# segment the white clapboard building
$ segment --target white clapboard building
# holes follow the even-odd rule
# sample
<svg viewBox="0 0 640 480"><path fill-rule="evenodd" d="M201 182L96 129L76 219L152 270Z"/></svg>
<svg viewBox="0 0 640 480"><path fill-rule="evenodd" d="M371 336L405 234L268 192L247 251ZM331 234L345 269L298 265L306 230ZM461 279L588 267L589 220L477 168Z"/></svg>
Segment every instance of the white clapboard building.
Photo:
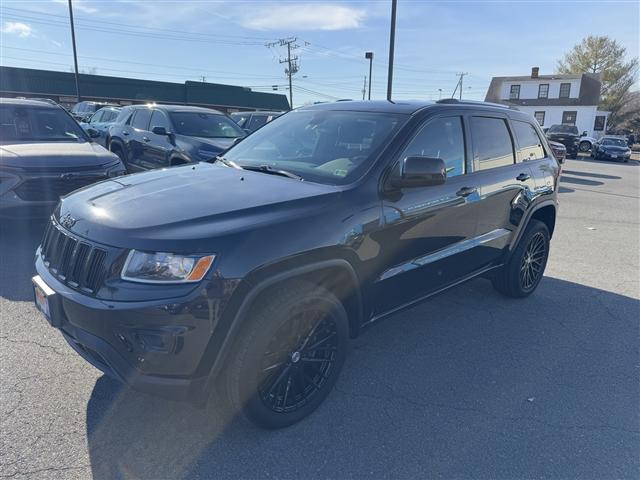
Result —
<svg viewBox="0 0 640 480"><path fill-rule="evenodd" d="M565 124L576 125L580 133L585 132L590 136L597 138L601 137L606 131L608 112L599 111L598 106L600 99L601 83L599 74L563 74L539 75L539 68L533 67L530 76L515 76L493 77L486 96L485 101L517 106L518 109L531 114L544 129L555 124Z"/></svg>

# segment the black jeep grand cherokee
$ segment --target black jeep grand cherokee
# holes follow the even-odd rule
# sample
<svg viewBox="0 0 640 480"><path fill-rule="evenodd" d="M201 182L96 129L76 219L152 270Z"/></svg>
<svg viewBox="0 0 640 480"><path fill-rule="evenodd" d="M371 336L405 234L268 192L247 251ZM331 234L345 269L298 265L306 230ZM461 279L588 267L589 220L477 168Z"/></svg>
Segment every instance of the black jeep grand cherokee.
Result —
<svg viewBox="0 0 640 480"><path fill-rule="evenodd" d="M87 188L61 199L36 257L35 298L40 309L77 352L96 367L138 389L175 398L206 399L214 391L258 425L273 428L287 426L310 414L329 393L345 360L349 342L368 325L454 285L480 275L489 276L500 293L521 298L533 292L542 278L555 221L559 167L534 119L516 110L478 103L449 101L437 103L342 102L301 108L281 116L236 145L214 164L204 163L122 177Z"/></svg>

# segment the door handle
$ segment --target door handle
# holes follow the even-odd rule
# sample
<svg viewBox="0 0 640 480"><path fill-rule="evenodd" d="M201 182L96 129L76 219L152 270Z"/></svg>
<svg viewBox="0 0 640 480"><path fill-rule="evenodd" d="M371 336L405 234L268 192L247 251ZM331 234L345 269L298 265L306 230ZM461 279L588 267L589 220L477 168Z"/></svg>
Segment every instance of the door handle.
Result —
<svg viewBox="0 0 640 480"><path fill-rule="evenodd" d="M530 179L530 175L525 173L520 173L516 178L516 180L523 182L528 180Z"/></svg>
<svg viewBox="0 0 640 480"><path fill-rule="evenodd" d="M123 135L128 136L129 134L129 132L125 131L123 131Z"/></svg>
<svg viewBox="0 0 640 480"><path fill-rule="evenodd" d="M149 142L150 140L149 138L145 136L144 138L143 136L143 141L145 142Z"/></svg>
<svg viewBox="0 0 640 480"><path fill-rule="evenodd" d="M462 197L466 197L473 194L477 192L477 187L464 187L462 188L456 192L456 195Z"/></svg>

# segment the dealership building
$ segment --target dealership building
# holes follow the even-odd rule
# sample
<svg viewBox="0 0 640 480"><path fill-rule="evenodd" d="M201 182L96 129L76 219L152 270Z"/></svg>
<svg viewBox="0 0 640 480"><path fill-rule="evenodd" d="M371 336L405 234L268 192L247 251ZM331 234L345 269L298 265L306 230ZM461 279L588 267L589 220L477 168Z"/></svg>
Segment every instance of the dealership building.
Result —
<svg viewBox="0 0 640 480"><path fill-rule="evenodd" d="M228 113L236 111L257 110L289 110L289 104L286 95L253 91L247 87L203 82L187 81L183 83L176 83L87 74L79 74L80 100L85 101L95 101L126 105L142 103L182 104L214 108ZM49 98L69 109L76 102L76 88L74 73L0 66L0 97Z"/></svg>

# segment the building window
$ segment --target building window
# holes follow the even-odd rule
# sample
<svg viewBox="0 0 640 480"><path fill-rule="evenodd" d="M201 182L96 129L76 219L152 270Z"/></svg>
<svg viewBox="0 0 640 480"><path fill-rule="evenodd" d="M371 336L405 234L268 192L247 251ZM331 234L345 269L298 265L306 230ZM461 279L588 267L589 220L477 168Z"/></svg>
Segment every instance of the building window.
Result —
<svg viewBox="0 0 640 480"><path fill-rule="evenodd" d="M543 111L536 111L534 114L534 118L536 119L540 126L544 126L545 114L545 112Z"/></svg>
<svg viewBox="0 0 640 480"><path fill-rule="evenodd" d="M520 93L520 85L511 85L510 88L509 100L519 99Z"/></svg>
<svg viewBox="0 0 640 480"><path fill-rule="evenodd" d="M599 115L595 117L594 127L594 131L602 131L604 130L605 122L605 118L607 118L603 115L601 116Z"/></svg>
<svg viewBox="0 0 640 480"><path fill-rule="evenodd" d="M541 99L547 99L548 97L549 88L549 84L541 84L539 85L538 98Z"/></svg>
<svg viewBox="0 0 640 480"><path fill-rule="evenodd" d="M577 112L575 111L564 111L562 115L562 124L571 125L575 125L576 123Z"/></svg>
<svg viewBox="0 0 640 480"><path fill-rule="evenodd" d="M559 98L568 98L570 97L571 83L561 83L560 86Z"/></svg>

